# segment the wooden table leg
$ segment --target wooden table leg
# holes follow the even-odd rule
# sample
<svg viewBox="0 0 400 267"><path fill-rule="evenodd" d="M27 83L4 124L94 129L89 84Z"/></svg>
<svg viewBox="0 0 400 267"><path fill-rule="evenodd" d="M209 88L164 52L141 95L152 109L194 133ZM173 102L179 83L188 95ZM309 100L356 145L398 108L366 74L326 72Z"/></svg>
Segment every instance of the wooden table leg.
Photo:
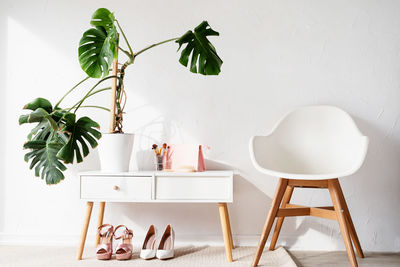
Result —
<svg viewBox="0 0 400 267"><path fill-rule="evenodd" d="M224 240L226 255L228 263L233 261L232 256L232 246L229 235L229 227L230 229L229 220L229 216L227 212L227 204L225 203L218 203L219 209L221 224Z"/></svg>
<svg viewBox="0 0 400 267"><path fill-rule="evenodd" d="M103 220L105 207L105 202L100 202L99 205L99 211L98 215L97 228L98 228L103 224ZM100 236L97 232L96 236L95 247L97 247L100 241Z"/></svg>
<svg viewBox="0 0 400 267"><path fill-rule="evenodd" d="M90 221L91 214L93 206L93 202L87 202L84 223L81 234L77 255L77 260L81 260L85 244L87 233Z"/></svg>
<svg viewBox="0 0 400 267"><path fill-rule="evenodd" d="M225 206L227 221L228 230L230 245L231 245L231 249L234 249L234 245L232 233L231 229L230 218L228 210L227 203Z"/></svg>

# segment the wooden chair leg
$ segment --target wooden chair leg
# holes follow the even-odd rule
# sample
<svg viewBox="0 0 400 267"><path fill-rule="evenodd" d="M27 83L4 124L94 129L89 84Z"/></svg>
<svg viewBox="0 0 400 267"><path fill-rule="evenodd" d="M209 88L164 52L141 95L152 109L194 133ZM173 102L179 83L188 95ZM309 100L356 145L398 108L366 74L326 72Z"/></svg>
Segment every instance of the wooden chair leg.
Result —
<svg viewBox="0 0 400 267"><path fill-rule="evenodd" d="M344 208L341 201L340 200L340 195L338 187L338 179L332 179L328 180L328 187L332 200L337 217L337 218L340 228L345 245L347 251L348 257L352 267L357 267L358 265L355 256L350 236L349 230L347 226L346 218Z"/></svg>
<svg viewBox="0 0 400 267"><path fill-rule="evenodd" d="M99 227L103 224L103 220L105 207L105 202L100 202L99 205L99 211L98 216L97 227ZM99 236L98 232L96 236L95 247L97 247L100 241L100 235Z"/></svg>
<svg viewBox="0 0 400 267"><path fill-rule="evenodd" d="M276 245L277 240L280 233L281 228L284 220L284 217L278 217L270 245L269 250L274 250ZM284 194L281 206L283 208L287 207L286 206L290 201L294 188L293 186L287 186L286 189L285 194Z"/></svg>
<svg viewBox="0 0 400 267"><path fill-rule="evenodd" d="M341 202L344 209L345 215L346 215L347 223L350 233L352 239L358 255L360 258L364 258L363 250L362 250L358 236L356 232L354 224L351 217L350 212L348 207L342 190L339 181L337 181L337 187L340 199Z"/></svg>
<svg viewBox="0 0 400 267"><path fill-rule="evenodd" d="M257 266L260 259L266 243L269 234L271 229L278 210L288 183L288 179L280 178L275 194L274 198L272 202L272 206L268 214L262 233L255 256L253 261L252 266L255 267Z"/></svg>
<svg viewBox="0 0 400 267"><path fill-rule="evenodd" d="M229 236L229 231L228 229L230 228L229 223L229 218L228 220L229 215L227 213L227 204L225 203L218 203L219 209L221 224L223 235L227 260L228 262L232 262L233 261L232 254L232 247Z"/></svg>
<svg viewBox="0 0 400 267"><path fill-rule="evenodd" d="M81 260L85 244L87 233L90 221L91 214L93 206L93 202L87 202L86 212L85 216L84 223L81 234L77 255L77 260Z"/></svg>

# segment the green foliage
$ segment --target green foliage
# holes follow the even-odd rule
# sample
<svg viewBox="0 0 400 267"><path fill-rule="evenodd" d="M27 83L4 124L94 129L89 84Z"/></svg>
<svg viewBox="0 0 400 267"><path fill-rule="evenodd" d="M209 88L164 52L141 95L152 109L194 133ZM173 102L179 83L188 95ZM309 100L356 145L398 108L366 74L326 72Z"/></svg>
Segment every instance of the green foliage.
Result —
<svg viewBox="0 0 400 267"><path fill-rule="evenodd" d="M42 98L36 98L36 99L29 103L24 106L24 109L35 110L40 107L47 111L47 112L51 112L53 108L52 107L51 103L46 99Z"/></svg>
<svg viewBox="0 0 400 267"><path fill-rule="evenodd" d="M100 132L94 129L99 127L98 124L87 117L82 117L75 122L76 118L75 114L65 110L59 109L52 110L52 106L49 101L43 98L38 98L25 105L24 109L33 110L30 114L21 115L19 119L19 124L32 123L38 123L31 131L28 136L28 140L23 147L30 150L24 157L25 161L31 161L29 168L31 169L35 168L35 175L40 177L45 180L47 184L58 184L64 177L63 171L67 169L63 163L72 163L75 156L77 162L81 162L83 158L89 154L89 150L87 144L82 140L86 139L93 148L97 145L97 141L101 136ZM79 141L83 151L83 157L76 142Z"/></svg>
<svg viewBox="0 0 400 267"><path fill-rule="evenodd" d="M61 143L54 141L37 140L33 141L29 141L23 145L25 149L31 149L31 152L27 153L24 158L27 162L31 159L30 169L35 168L35 175L39 176L41 170L41 178L46 180L46 184L56 184L64 179L64 174L61 172L66 170L66 168L57 157L56 155L63 145Z"/></svg>
<svg viewBox="0 0 400 267"><path fill-rule="evenodd" d="M118 39L118 35L115 23L116 22L128 46L130 52L122 50L129 57L129 61L127 61L126 66L132 64L134 57L151 48L164 43L175 40L179 45L178 52L183 45L187 45L182 50L179 62L186 67L188 66L190 57L190 64L189 68L191 72L206 75L219 75L223 61L218 55L215 48L207 38L209 36L219 36L219 33L213 30L206 20L200 23L193 31L189 30L184 35L179 38L175 38L154 44L134 54L124 33L118 23L113 13L105 8L99 8L93 13L90 23L93 27L85 31L80 41L78 51L80 64L83 70L92 78L98 78L107 76L113 60L117 58Z"/></svg>
<svg viewBox="0 0 400 267"><path fill-rule="evenodd" d="M57 130L57 124L56 122L46 110L41 107L39 107L29 114L25 115L21 115L19 119L19 124L29 123L40 122L44 121L48 123L50 127L54 130Z"/></svg>
<svg viewBox="0 0 400 267"><path fill-rule="evenodd" d="M218 55L215 48L208 39L207 36L219 36L219 33L211 29L207 21L204 21L199 25L192 31L190 30L177 40L176 41L179 45L178 51L184 43L187 46L182 50L181 55L179 62L186 67L189 61L189 57L191 56L190 65L190 71L194 73L199 73L205 75L217 75L220 73L220 69L223 62Z"/></svg>
<svg viewBox="0 0 400 267"><path fill-rule="evenodd" d="M113 14L108 9L104 8L98 8L93 14L91 19L90 24L96 27L99 26L99 27L103 27L107 30L114 28L115 28L114 25L115 18Z"/></svg>
<svg viewBox="0 0 400 267"><path fill-rule="evenodd" d="M67 143L60 150L57 155L59 158L63 159L65 163L73 163L74 155L74 151L78 163L83 161L83 159L78 143L79 142L82 148L83 156L87 156L89 153L89 149L86 143L87 141L93 149L98 145L96 138L101 139L101 133L95 128L100 129L99 124L87 117L82 117L77 122L75 114L69 113L65 116L65 124L61 131L68 133L69 139Z"/></svg>
<svg viewBox="0 0 400 267"><path fill-rule="evenodd" d="M80 65L87 75L93 78L98 78L107 76L113 60L117 58L117 52L118 42L117 31L114 22L115 19L113 14L105 8L101 8L96 10L91 19L91 25L94 27L85 31L81 39L80 39L78 51Z"/></svg>
<svg viewBox="0 0 400 267"><path fill-rule="evenodd" d="M25 105L24 109L32 112L19 116L19 124L36 123L28 135L24 148L30 150L25 156L25 161L30 162L30 169L35 168L35 174L45 180L47 184L55 184L64 179L65 164L82 161L89 153L89 145L93 148L97 146L97 140L101 138L98 123L87 117L76 118L75 112L80 108L85 107L81 104L91 96L106 89L93 90L103 81L113 78L117 78L116 99L115 132L122 132L122 120L125 95L123 82L126 68L133 63L138 55L154 47L168 42L175 41L179 44L178 52L183 46L179 62L187 68L190 59L190 64L189 68L191 72L206 75L219 75L222 63L223 63L216 50L208 39L209 36L216 36L220 34L213 30L205 20L192 31L190 30L179 38L172 38L149 46L134 53L119 23L112 12L104 8L99 8L93 14L90 23L92 27L84 32L79 42L78 57L81 67L88 76L73 87L60 99L54 107L47 99L38 98ZM84 96L81 100L68 109L62 109L58 106L66 96L89 78L101 78ZM113 60L118 58L118 48L129 58L119 70L116 76L109 76L109 71L112 65ZM124 49L119 46L119 32L129 49ZM95 105L85 106L104 109L108 109Z"/></svg>
<svg viewBox="0 0 400 267"><path fill-rule="evenodd" d="M125 76L125 71L128 66L134 63L137 56L150 49L163 44L174 41L179 44L178 52L183 46L179 62L186 67L189 65L189 70L193 73L198 73L204 75L218 75L221 70L221 66L223 62L217 53L215 48L208 39L209 36L219 36L219 33L213 30L206 20L201 23L193 30L189 30L179 38L173 38L153 44L134 53L132 48L123 30L118 21L112 12L105 8L99 8L93 14L90 23L92 27L84 32L79 44L78 53L81 67L89 77L96 78L103 78L108 77L113 60L118 58L118 49L124 53L128 58L126 62L122 64L117 73L119 79L117 85L116 90L115 107L116 105L114 132L118 132L122 133L123 109L126 100L123 81ZM123 49L119 43L120 34L129 49Z"/></svg>

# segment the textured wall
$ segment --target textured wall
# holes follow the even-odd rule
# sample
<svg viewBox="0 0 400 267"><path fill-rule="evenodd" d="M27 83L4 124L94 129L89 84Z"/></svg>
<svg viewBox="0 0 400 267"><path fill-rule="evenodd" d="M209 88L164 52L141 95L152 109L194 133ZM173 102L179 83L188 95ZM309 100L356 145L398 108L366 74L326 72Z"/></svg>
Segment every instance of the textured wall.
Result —
<svg viewBox="0 0 400 267"><path fill-rule="evenodd" d="M1 45L7 45L7 55L1 47L0 76L2 85L0 104L2 125L1 152L0 205L0 240L4 242L49 242L74 243L80 230L84 206L78 199L78 179L74 176L78 170L98 168L98 157L96 151L82 164L69 169L66 180L55 186L47 186L29 170L23 160L22 144L29 128L17 126L17 119L23 105L35 97L43 96L55 101L78 80L84 77L77 60L77 43L83 31L88 28L90 15L98 7L107 7L114 10L134 48L139 49L151 43L177 36L206 19L222 36L212 39L224 61L221 75L217 77L204 77L193 75L177 63L176 44L167 44L138 57L134 66L129 67L126 80L128 99L125 130L136 134L133 166L144 168L148 165L148 149L154 141L198 142L210 145L209 166L213 168L233 168L240 174L235 177L235 202L230 206L232 227L235 237L241 244L256 244L278 179L259 174L251 164L248 153L248 141L251 135L266 133L287 110L297 106L312 104L331 104L345 109L353 116L361 131L370 138L370 148L364 165L358 173L341 181L364 250L400 251L400 215L398 211L400 180L400 132L399 128L400 100L400 1L81 1L6 1L0 13ZM216 205L159 204L146 205L110 204L104 220L114 224L127 223L140 237L151 222L162 228L168 222L176 227L178 241L197 242L220 242L220 227ZM296 249L345 249L336 222L310 218L298 218L285 221L280 242ZM294 193L294 200L299 203L321 205L329 204L329 192L302 190ZM108 116L103 111L88 111L84 113L94 117L107 129ZM92 100L97 103L108 105L107 95ZM76 94L68 101L73 102L80 95ZM94 233L93 223L90 234Z"/></svg>

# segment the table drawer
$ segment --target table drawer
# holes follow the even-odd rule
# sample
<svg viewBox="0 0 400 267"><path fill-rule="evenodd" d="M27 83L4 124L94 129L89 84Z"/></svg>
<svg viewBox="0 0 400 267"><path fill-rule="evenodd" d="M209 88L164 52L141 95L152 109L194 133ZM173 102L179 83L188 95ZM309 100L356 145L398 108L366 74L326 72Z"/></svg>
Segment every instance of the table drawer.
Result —
<svg viewBox="0 0 400 267"><path fill-rule="evenodd" d="M156 177L155 192L155 200L187 200L191 201L202 200L232 202L232 177L177 177Z"/></svg>
<svg viewBox="0 0 400 267"><path fill-rule="evenodd" d="M152 190L152 177L121 177L111 176L113 177L105 176L81 176L81 186L80 195L81 199L112 201L142 201L151 200Z"/></svg>

